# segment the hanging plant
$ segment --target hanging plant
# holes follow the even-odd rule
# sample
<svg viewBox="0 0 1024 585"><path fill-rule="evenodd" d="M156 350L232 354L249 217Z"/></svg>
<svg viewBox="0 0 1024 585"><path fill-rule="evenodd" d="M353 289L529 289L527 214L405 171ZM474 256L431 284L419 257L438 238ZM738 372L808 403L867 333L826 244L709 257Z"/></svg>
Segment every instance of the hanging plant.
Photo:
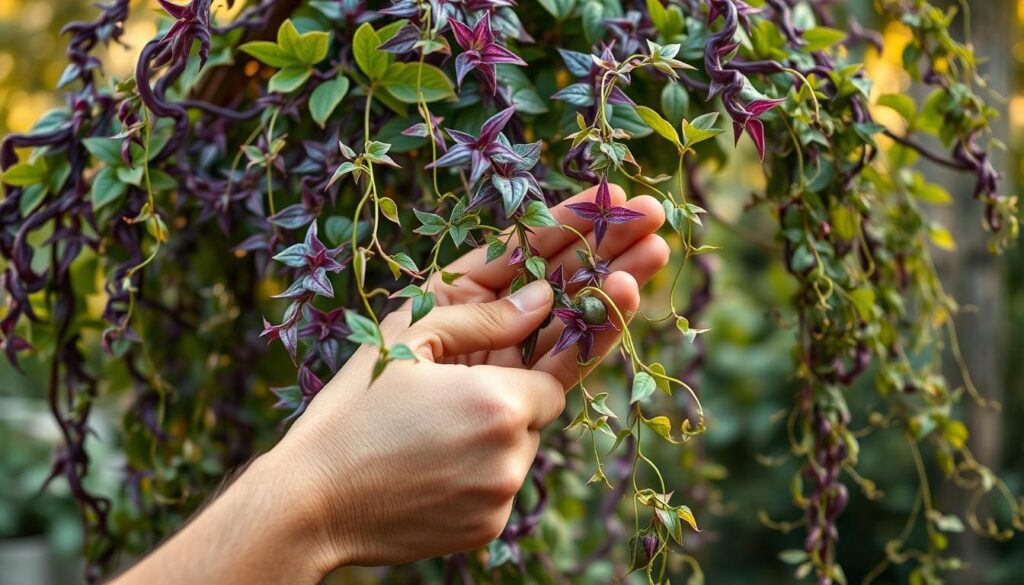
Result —
<svg viewBox="0 0 1024 585"><path fill-rule="evenodd" d="M919 0L877 0L878 13L911 31L903 67L928 94L919 104L908 94L875 95L856 56L878 36L858 26L839 31L825 2L710 0L540 0L398 0L391 2L249 0L231 20L220 19L208 0L164 1L161 31L140 50L134 78L106 79L95 49L121 41L130 1L111 0L92 21L68 24L67 68L60 83L67 107L45 114L28 133L7 135L1 145L0 249L6 305L0 320L0 346L12 364L35 359L49 366L48 398L62 435L50 478L66 481L80 507L92 580L111 568L117 551L143 551L178 526L221 476L279 435L281 421L297 417L359 345L377 346L376 376L412 353L383 339L380 318L406 301L418 321L439 304L438 292L468 276L444 268L467 250L484 246L488 262L515 268L510 290L544 279L555 289L553 353L575 352L580 365L593 364L595 333L618 329L617 385L578 382L579 409L542 449L510 523L485 554L447 558L447 575L476 580L495 570L528 582L557 573L574 582L595 583L591 559L609 560L614 579L636 570L654 584L682 571L701 577L685 539L703 523L661 472L670 461L653 457L652 442L680 445L701 434L708 424L692 383L703 352L701 317L713 297L711 247L701 241L715 198L705 191L706 177L751 146L766 183L750 205L772 210L783 259L793 281L794 389L786 426L800 468L790 485L806 536L805 547L782 556L822 584L846 580L836 560L837 524L854 487L875 498L873 483L857 474L858 443L845 393L870 370L886 412L859 422L903 435L921 474L919 516L928 537L918 550L905 538L888 548L885 563L913 562L927 583L957 563L944 555L945 533L963 525L929 499L925 449L941 474L976 493L965 515L973 529L1004 539L1022 526L1021 508L1002 481L973 458L952 407L961 397L940 375L941 343L955 340L951 318L957 305L941 290L928 245L951 246L950 234L922 208L952 198L915 169L920 158L975 176L977 207L997 252L1017 237L1016 199L999 193L999 178L989 159L993 110L979 95L976 57L948 34L953 15ZM665 316L638 319L697 351L664 364L654 360L602 285L613 268L600 252L614 244L614 225L662 219L631 204L643 193L660 201L676 256ZM88 488L90 417L97 402L109 394L123 397L124 492L112 501ZM579 473L608 494L597 515L573 520L603 536L574 543L540 529L549 504L580 497L567 478ZM540 232L561 229L575 244L575 254L552 266L531 244ZM1004 496L1015 524L1007 529L979 520L972 509L986 495ZM899 127L882 126L871 117L875 108L890 108L901 120ZM521 347L524 364L536 363L537 332ZM568 225L570 217L593 230L590 238ZM568 443L583 435L589 456ZM926 146L920 135L934 136L942 151ZM431 561L423 563L423 577L438 574ZM984 402L967 380L969 397Z"/></svg>

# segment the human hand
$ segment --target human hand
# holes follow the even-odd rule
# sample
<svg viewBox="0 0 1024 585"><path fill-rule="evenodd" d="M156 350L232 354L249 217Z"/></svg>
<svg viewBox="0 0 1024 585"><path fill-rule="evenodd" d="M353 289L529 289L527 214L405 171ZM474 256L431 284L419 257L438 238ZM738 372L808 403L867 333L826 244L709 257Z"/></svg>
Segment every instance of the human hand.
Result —
<svg viewBox="0 0 1024 585"><path fill-rule="evenodd" d="M391 564L477 548L498 537L508 518L513 500L537 452L540 429L558 417L564 406L564 393L597 363L591 360L582 372L573 350L546 356L562 331L558 320L541 331L532 364L523 364L518 345L542 324L552 308L552 289L539 281L506 296L515 272L504 257L487 264L485 251L477 248L446 268L466 275L453 287L437 279L427 284L437 295L438 307L411 327L409 308L392 313L380 325L387 344L405 343L419 359L391 362L380 377L370 384L378 349L362 346L313 401L277 447L258 459L219 497L165 544L116 580L117 585L198 583L312 583L341 564ZM550 210L556 220L581 232L613 271L602 287L628 322L639 304L639 287L667 263L669 249L653 232L663 223L662 207L651 197L638 197L624 203L624 193L613 185L611 202L644 214L643 218L610 228L600 247L595 247L589 224L564 208L567 203L593 200L593 188ZM552 267L561 264L568 275L580 266L574 252L578 237L569 230L539 228L530 242ZM614 347L619 333L610 329L595 336L593 355L603 356ZM624 326L613 313L614 325Z"/></svg>
<svg viewBox="0 0 1024 585"><path fill-rule="evenodd" d="M308 501L319 509L317 527L324 545L325 570L341 564L392 564L476 548L496 538L506 524L514 498L537 452L540 429L558 417L564 406L564 392L582 377L574 350L546 356L562 330L557 321L541 331L533 364L523 364L518 344L540 326L551 310L553 292L544 281L531 284L504 298L516 272L504 257L487 264L482 247L467 254L445 269L465 274L453 287L437 278L427 285L437 296L439 306L411 327L408 306L391 314L380 324L388 346L403 342L419 357L418 362L395 361L371 384L377 348L363 346L317 396L275 451L284 455L308 486ZM551 210L553 217L583 233L596 253L608 260L612 271L603 288L627 319L638 309L639 287L667 263L669 250L665 242L653 233L663 222L662 207L651 197L638 197L627 202L621 189L612 186L613 205L624 205L645 215L641 220L611 227L599 248L587 222L565 208L568 203L594 200L592 188ZM567 230L540 227L530 241L552 268L561 264L570 276L579 267L578 236ZM614 347L619 333L607 330L596 337L594 354L603 356Z"/></svg>

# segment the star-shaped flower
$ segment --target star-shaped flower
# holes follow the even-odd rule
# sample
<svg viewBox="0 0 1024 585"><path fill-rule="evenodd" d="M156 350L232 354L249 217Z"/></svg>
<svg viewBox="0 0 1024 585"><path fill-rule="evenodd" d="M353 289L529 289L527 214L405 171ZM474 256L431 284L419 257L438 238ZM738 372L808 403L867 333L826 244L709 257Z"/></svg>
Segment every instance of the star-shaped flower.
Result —
<svg viewBox="0 0 1024 585"><path fill-rule="evenodd" d="M644 217L644 214L619 206L611 206L610 193L607 178L603 177L598 186L595 202L591 203L587 202L570 204L567 207L580 217L592 221L595 234L595 242L599 247L606 233L608 224L620 224Z"/></svg>
<svg viewBox="0 0 1024 585"><path fill-rule="evenodd" d="M609 265L607 261L591 257L585 251L577 251L577 254L580 258L581 266L572 277L568 283L587 283L584 285L599 285L603 279L611 273Z"/></svg>
<svg viewBox="0 0 1024 585"><path fill-rule="evenodd" d="M564 328L552 351L552 355L559 353L574 344L579 344L581 357L585 361L590 359L595 339L595 333L598 332L617 328L608 320L606 315L603 322L591 323L586 320L584 309L577 307L555 308L552 312L564 323Z"/></svg>
<svg viewBox="0 0 1024 585"><path fill-rule="evenodd" d="M309 292L330 298L334 296L333 286L327 276L328 272L336 273L343 269L344 265L336 259L341 252L341 248L329 249L317 238L317 225L315 220L308 229L303 243L293 245L276 255L274 259L293 268L302 268L304 274L294 281L288 289L274 298L297 298L305 296Z"/></svg>
<svg viewBox="0 0 1024 585"><path fill-rule="evenodd" d="M435 116L431 113L427 112L431 123L429 127L425 121L413 125L401 132L406 136L426 138L432 132L431 138L438 149L443 153L447 152L447 146L444 139L441 124L445 118L443 117Z"/></svg>
<svg viewBox="0 0 1024 585"><path fill-rule="evenodd" d="M316 352L332 371L336 371L340 366L340 342L352 332L346 323L345 309L340 307L327 312L321 311L307 304L308 322L299 328L298 337L311 339Z"/></svg>
<svg viewBox="0 0 1024 585"><path fill-rule="evenodd" d="M515 107L511 106L494 115L483 124L478 137L453 129L446 130L455 142L445 155L425 167L425 169L451 167L471 163L471 173L470 182L475 184L494 163L514 165L524 163L524 159L509 146L507 141L498 140L501 131L515 113Z"/></svg>
<svg viewBox="0 0 1024 585"><path fill-rule="evenodd" d="M491 27L489 11L471 29L464 24L455 20L450 20L450 26L457 42L463 51L456 59L457 81L460 87L465 76L472 70L477 70L493 96L497 93L497 85L495 64L510 64L525 66L526 62L506 48L498 44Z"/></svg>

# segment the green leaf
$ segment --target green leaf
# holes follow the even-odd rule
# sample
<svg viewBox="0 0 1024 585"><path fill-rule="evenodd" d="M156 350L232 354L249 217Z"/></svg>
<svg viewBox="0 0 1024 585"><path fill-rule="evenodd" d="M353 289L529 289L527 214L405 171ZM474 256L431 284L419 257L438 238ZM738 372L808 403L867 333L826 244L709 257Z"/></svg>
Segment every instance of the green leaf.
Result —
<svg viewBox="0 0 1024 585"><path fill-rule="evenodd" d="M443 283L450 286L455 284L459 279L463 277L467 273L449 272L441 269L441 275Z"/></svg>
<svg viewBox="0 0 1024 585"><path fill-rule="evenodd" d="M590 406L597 412L610 418L619 418L610 407L605 404L610 394L603 392L596 395L591 402Z"/></svg>
<svg viewBox="0 0 1024 585"><path fill-rule="evenodd" d="M532 256L525 261L525 265L528 272L538 279L544 279L546 276L546 261L541 256Z"/></svg>
<svg viewBox="0 0 1024 585"><path fill-rule="evenodd" d="M925 181L921 175L917 174L909 187L911 194L918 200L928 203L940 205L946 205L952 203L953 199L949 192L944 188L937 184Z"/></svg>
<svg viewBox="0 0 1024 585"><path fill-rule="evenodd" d="M388 348L388 356L393 359L404 360L415 360L416 356L407 345L399 343Z"/></svg>
<svg viewBox="0 0 1024 585"><path fill-rule="evenodd" d="M506 252L507 248L506 242L492 236L489 239L486 256L486 263L490 263L500 257Z"/></svg>
<svg viewBox="0 0 1024 585"><path fill-rule="evenodd" d="M405 103L414 104L419 102L418 90L422 92L424 101L428 103L436 101L455 97L454 86L445 73L434 65L414 63L393 63L387 67L386 73L381 82L395 98Z"/></svg>
<svg viewBox="0 0 1024 585"><path fill-rule="evenodd" d="M127 185L118 180L116 171L110 166L99 171L93 179L90 195L94 212L119 200L127 192Z"/></svg>
<svg viewBox="0 0 1024 585"><path fill-rule="evenodd" d="M693 514L689 507L684 505L682 505L674 509L679 519L686 522L695 532L700 532L697 523Z"/></svg>
<svg viewBox="0 0 1024 585"><path fill-rule="evenodd" d="M312 93L309 100L309 108L314 121L323 129L327 120L347 93L350 84L348 79L340 74L336 79L320 84Z"/></svg>
<svg viewBox="0 0 1024 585"><path fill-rule="evenodd" d="M929 233L930 238L933 244L942 249L949 251L954 251L956 248L956 242L951 232L945 227L939 225L935 225L930 228Z"/></svg>
<svg viewBox="0 0 1024 585"><path fill-rule="evenodd" d="M698 117L692 121L683 120L682 125L684 146L689 148L700 142L710 139L722 133L722 129L715 128L714 124L717 120L718 116L718 112L712 112Z"/></svg>
<svg viewBox="0 0 1024 585"><path fill-rule="evenodd" d="M890 108L897 112L902 118L908 122L912 122L916 116L917 112L916 105L913 99L909 95L903 94L885 94L878 98L878 105Z"/></svg>
<svg viewBox="0 0 1024 585"><path fill-rule="evenodd" d="M312 68L307 65L290 65L281 69L271 77L268 87L270 92L289 93L297 89L308 79L312 72Z"/></svg>
<svg viewBox="0 0 1024 585"><path fill-rule="evenodd" d="M346 338L353 343L364 345L374 345L379 347L383 346L383 340L379 329L376 323L369 319L353 311L346 311L346 322L349 327L351 332Z"/></svg>
<svg viewBox="0 0 1024 585"><path fill-rule="evenodd" d="M634 377L631 394L630 404L640 402L652 395L656 389L657 385L654 378L646 372L640 370Z"/></svg>
<svg viewBox="0 0 1024 585"><path fill-rule="evenodd" d="M42 183L47 176L47 168L45 159L41 157L34 161L18 163L2 173L2 182L15 187L24 187L36 184Z"/></svg>
<svg viewBox="0 0 1024 585"><path fill-rule="evenodd" d="M298 63L305 63L305 60L299 58L302 47L302 41L299 33L291 19L286 19L281 24L277 32L277 44L280 49L293 58L293 62Z"/></svg>
<svg viewBox="0 0 1024 585"><path fill-rule="evenodd" d="M807 552L801 549L789 549L783 551L779 554L779 558L786 564L797 565L809 559Z"/></svg>
<svg viewBox="0 0 1024 585"><path fill-rule="evenodd" d="M116 173L118 180L135 186L140 187L144 178L145 170L142 166L131 168L122 166L116 168Z"/></svg>
<svg viewBox="0 0 1024 585"><path fill-rule="evenodd" d="M846 38L846 33L837 29L826 27L814 27L803 32L803 39L808 42L801 50L808 52L819 51L836 45Z"/></svg>
<svg viewBox="0 0 1024 585"><path fill-rule="evenodd" d="M297 64L293 56L285 51L274 42L266 41L253 41L243 44L239 48L244 52L264 63L269 66L279 68Z"/></svg>
<svg viewBox="0 0 1024 585"><path fill-rule="evenodd" d="M419 272L419 270L416 264L409 255L403 252L398 252L393 255L393 260L397 263L399 267L414 273Z"/></svg>
<svg viewBox="0 0 1024 585"><path fill-rule="evenodd" d="M669 442L675 444L679 442L672 437L672 429L670 420L665 416L658 416L651 419L648 419L641 417L641 419L645 425L657 434Z"/></svg>
<svg viewBox="0 0 1024 585"><path fill-rule="evenodd" d="M854 306L861 319L866 321L871 318L875 301L875 293L871 288L863 287L854 290L849 293Z"/></svg>
<svg viewBox="0 0 1024 585"><path fill-rule="evenodd" d="M118 139L102 137L90 137L82 140L83 144L89 153L106 164L113 166L123 166L124 162L121 157L120 151L122 140Z"/></svg>
<svg viewBox="0 0 1024 585"><path fill-rule="evenodd" d="M313 66L321 61L326 57L329 44L329 33L321 31L311 31L301 35L298 49L296 56L300 62Z"/></svg>
<svg viewBox="0 0 1024 585"><path fill-rule="evenodd" d="M447 230L447 224L444 218L438 215L414 209L414 213L422 225L414 231L415 233L430 236L439 234Z"/></svg>
<svg viewBox="0 0 1024 585"><path fill-rule="evenodd" d="M427 292L415 285L408 285L394 294L395 297L408 298L412 300L412 323L415 323L424 317L432 310L436 303L436 295L432 292Z"/></svg>
<svg viewBox="0 0 1024 585"><path fill-rule="evenodd" d="M572 12L576 4L576 0L537 0L556 20L561 21L567 18Z"/></svg>
<svg viewBox="0 0 1024 585"><path fill-rule="evenodd" d="M519 221L524 225L531 227L556 227L560 225L557 220L553 217L545 204L539 201L533 201L528 204L525 212Z"/></svg>
<svg viewBox="0 0 1024 585"><path fill-rule="evenodd" d="M666 118L673 126L681 124L689 105L689 95L680 83L666 83L661 94L661 109Z"/></svg>
<svg viewBox="0 0 1024 585"><path fill-rule="evenodd" d="M364 23L357 30L354 36L352 49L357 65L373 82L384 76L388 68L388 54L376 48L382 44L381 38L369 23Z"/></svg>
<svg viewBox="0 0 1024 585"><path fill-rule="evenodd" d="M654 110L645 106L638 106L634 109L647 126L664 138L668 140L680 148L682 147L678 133L673 125L663 118Z"/></svg>
<svg viewBox="0 0 1024 585"><path fill-rule="evenodd" d="M427 292L417 296L412 299L412 323L415 323L424 317L434 308L436 301L436 295L432 292Z"/></svg>
<svg viewBox="0 0 1024 585"><path fill-rule="evenodd" d="M339 245L350 240L353 228L353 223L350 218L343 216L332 216L326 219L324 231L328 240L334 245Z"/></svg>
<svg viewBox="0 0 1024 585"><path fill-rule="evenodd" d="M397 206L393 199L386 197L380 197L377 202L381 211L386 218L395 223L400 225L400 222L398 214Z"/></svg>

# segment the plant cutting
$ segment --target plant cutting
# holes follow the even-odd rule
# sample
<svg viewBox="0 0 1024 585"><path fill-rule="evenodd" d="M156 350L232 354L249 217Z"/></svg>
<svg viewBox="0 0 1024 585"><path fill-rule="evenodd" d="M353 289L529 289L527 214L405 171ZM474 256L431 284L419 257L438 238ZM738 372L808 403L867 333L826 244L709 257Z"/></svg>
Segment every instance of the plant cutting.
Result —
<svg viewBox="0 0 1024 585"><path fill-rule="evenodd" d="M105 575L121 551L139 552L161 539L202 502L214 478L245 462L305 410L356 351L373 352L373 380L417 358L407 345L388 342L381 325L387 314L406 306L413 325L438 310L444 287L472 286L453 260L473 250L513 274L506 293L546 280L555 292L552 313L519 347L524 368L550 354L573 353L580 371L596 364L594 337L613 330L622 335L605 377L577 381L564 430L547 436L507 527L483 552L423 562L409 569L422 579L476 582L498 575L524 582L580 582L624 578L659 584L683 573L699 582L702 572L686 543L705 521L678 495L660 445L683 451L708 428L694 375L710 332L700 323L714 295L712 262L718 248L703 242L716 205L707 181L729 161L750 160L763 181L748 205L771 214L771 234L795 291L781 324L794 332L792 404L783 419L797 470L790 485L800 520L766 524L805 531L805 545L784 555L798 576L842 584L837 523L856 488L870 499L880 496L858 470L858 426L903 436L917 466L920 503L907 522L925 527L921 543L906 536L881 553L880 571L907 563L927 583L956 566L943 535L960 523L999 539L1024 526L1020 503L1005 483L973 457L953 407L963 398L985 402L965 375L962 392L941 376L941 345L957 343L951 320L958 308L937 279L930 247L952 248L951 235L924 210L953 196L924 178L918 163L928 161L973 175L979 215L997 253L1017 238L1016 198L1002 193L990 156L992 119L973 53L949 33L954 14L919 0L877 0L878 17L910 31L903 67L927 98L875 93L859 60L879 39L859 25L844 33L829 2L766 0L540 0L399 0L388 2L235 0L227 17L206 0L162 1L161 31L140 50L134 77L106 79L96 48L120 40L131 13L128 0L111 0L92 21L68 24L68 64L60 85L68 107L48 113L28 133L7 135L0 146L0 249L4 262L0 345L11 364L37 359L51 368L47 396L63 438L49 477L69 484L85 526L90 578ZM604 256L618 227L659 219L630 205L644 195L659 200L675 255L661 314L624 312L604 288L616 264ZM125 464L124 493L112 498L89 489L89 416L108 395L120 397ZM974 494L964 511L940 511L930 497L928 467ZM553 229L573 243L565 253L549 258L534 244ZM864 418L850 411L847 392L873 392L878 411ZM563 518L581 497L572 480L581 473L594 497L583 504L596 513ZM645 346L652 334L693 349L659 357ZM977 515L982 500L1008 508L1008 527ZM557 517L563 530L603 535L577 545L544 526ZM550 210L588 187L593 197L566 204L582 231ZM883 109L897 122L883 126L873 115ZM590 572L594 559L608 565L604 577Z"/></svg>

